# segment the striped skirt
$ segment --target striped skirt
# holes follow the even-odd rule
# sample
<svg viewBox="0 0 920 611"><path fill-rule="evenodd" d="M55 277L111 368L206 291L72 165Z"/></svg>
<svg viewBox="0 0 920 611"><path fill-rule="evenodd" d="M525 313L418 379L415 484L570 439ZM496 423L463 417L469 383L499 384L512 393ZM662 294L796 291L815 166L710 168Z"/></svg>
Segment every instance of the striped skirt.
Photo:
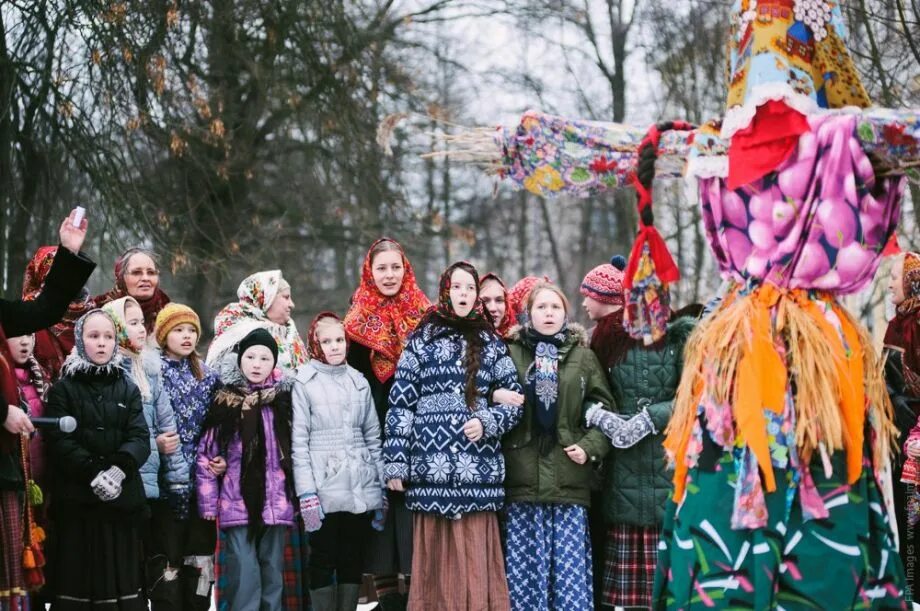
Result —
<svg viewBox="0 0 920 611"><path fill-rule="evenodd" d="M413 517L413 537L419 553L413 555L412 576L408 604L409 611L428 611L434 609L449 611L510 611L509 596L497 518L494 512L482 512L463 515L459 520L451 520L437 515L417 513Z"/></svg>

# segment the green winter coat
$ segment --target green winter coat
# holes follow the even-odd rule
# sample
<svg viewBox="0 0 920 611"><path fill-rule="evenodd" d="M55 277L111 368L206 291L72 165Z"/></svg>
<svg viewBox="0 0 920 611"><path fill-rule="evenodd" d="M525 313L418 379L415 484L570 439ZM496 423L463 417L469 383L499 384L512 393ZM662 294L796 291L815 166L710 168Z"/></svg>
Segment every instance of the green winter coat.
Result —
<svg viewBox="0 0 920 611"><path fill-rule="evenodd" d="M523 416L520 423L503 438L502 447L506 463L506 502L561 503L590 506L590 487L593 473L611 447L609 441L599 430L585 428L584 405L599 402L609 409L613 406L613 400L603 371L595 355L587 346L587 335L583 327L570 323L570 338L559 348L558 444L547 456L541 456L538 447L538 439L533 436L533 404L525 403ZM526 375L534 359L533 350L524 343L520 336L520 327L509 333L509 351L523 385L527 386ZM562 448L578 443L588 455L589 459L583 466L570 460Z"/></svg>
<svg viewBox="0 0 920 611"><path fill-rule="evenodd" d="M633 417L645 405L658 434L647 436L631 448L614 450L605 464L604 511L608 524L624 524L643 527L660 526L663 520L665 504L672 486L673 471L667 468L663 446L664 434L673 410L673 401L681 378L684 346L696 322L693 318L680 318L670 323L664 343L650 348L638 346L630 350L623 361L608 371L608 378L616 403L616 412L626 418Z"/></svg>

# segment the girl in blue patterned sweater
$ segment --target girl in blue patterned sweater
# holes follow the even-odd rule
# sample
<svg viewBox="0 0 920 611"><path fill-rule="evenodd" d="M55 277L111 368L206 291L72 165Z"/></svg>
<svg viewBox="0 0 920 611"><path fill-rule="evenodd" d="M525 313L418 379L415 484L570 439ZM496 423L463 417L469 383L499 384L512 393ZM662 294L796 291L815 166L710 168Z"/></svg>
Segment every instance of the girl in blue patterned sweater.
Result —
<svg viewBox="0 0 920 611"><path fill-rule="evenodd" d="M149 597L154 611L161 609L192 611L205 611L210 608L210 592L213 579L213 556L216 544L216 529L213 523L201 519L197 514L195 501L186 497L182 501L154 512L152 525L154 554L147 568ZM179 454L190 469L190 488L193 492L197 450L203 420L219 382L218 374L203 363L196 351L201 332L200 320L196 313L185 305L170 303L161 310L156 318L155 338L162 351L160 363L164 389L168 394L176 418L177 433L173 438L165 440L165 449ZM218 458L210 466L216 475L226 470L226 460Z"/></svg>
<svg viewBox="0 0 920 611"><path fill-rule="evenodd" d="M409 609L509 609L509 602L496 513L503 505L505 468L500 446L500 437L516 425L522 415L520 406L496 404L490 400L497 389L521 392L516 369L479 300L477 271L467 262L451 265L441 277L438 305L426 315L408 341L397 366L385 424L385 476L389 490L406 491L407 506L413 513L414 553L409 601Z"/></svg>

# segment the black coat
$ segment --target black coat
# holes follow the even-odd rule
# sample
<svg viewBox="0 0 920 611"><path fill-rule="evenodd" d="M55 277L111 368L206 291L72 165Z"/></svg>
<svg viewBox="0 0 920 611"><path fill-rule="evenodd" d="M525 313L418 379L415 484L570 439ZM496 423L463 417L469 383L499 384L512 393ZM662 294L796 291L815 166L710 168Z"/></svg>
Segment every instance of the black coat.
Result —
<svg viewBox="0 0 920 611"><path fill-rule="evenodd" d="M40 295L32 302L0 300L0 324L6 337L16 337L32 333L52 326L60 321L72 300L78 296L95 267L95 263L82 254L75 255L65 248L59 247ZM6 420L8 412L6 401L0 401L0 424Z"/></svg>
<svg viewBox="0 0 920 611"><path fill-rule="evenodd" d="M73 416L79 424L75 432L67 434L57 430L48 430L45 435L51 470L54 474L54 509L61 512L84 511L104 519L114 517L130 518L142 514L147 506L139 470L150 454L149 431L144 417L140 392L123 371L116 370L109 373L77 373L64 377L50 389L45 414L50 417ZM114 465L126 473L121 495L115 501L103 502L91 490L90 483L98 473Z"/></svg>
<svg viewBox="0 0 920 611"><path fill-rule="evenodd" d="M371 350L362 344L352 341L348 350L347 363L361 373L369 383L372 398L378 417L381 432L385 431L385 419L388 408L388 401L389 393L393 385L394 376L384 382L380 382L372 368L371 359Z"/></svg>

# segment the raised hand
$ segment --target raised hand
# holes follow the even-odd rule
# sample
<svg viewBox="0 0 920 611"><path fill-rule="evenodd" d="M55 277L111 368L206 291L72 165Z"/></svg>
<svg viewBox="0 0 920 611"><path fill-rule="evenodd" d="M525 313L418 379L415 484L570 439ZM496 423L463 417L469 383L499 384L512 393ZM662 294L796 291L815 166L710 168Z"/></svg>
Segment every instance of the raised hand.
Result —
<svg viewBox="0 0 920 611"><path fill-rule="evenodd" d="M73 221L76 213L74 209L70 214L62 223L59 230L60 243L65 248L74 254L79 254L86 236L89 221L85 218L81 220L79 226L74 226Z"/></svg>

